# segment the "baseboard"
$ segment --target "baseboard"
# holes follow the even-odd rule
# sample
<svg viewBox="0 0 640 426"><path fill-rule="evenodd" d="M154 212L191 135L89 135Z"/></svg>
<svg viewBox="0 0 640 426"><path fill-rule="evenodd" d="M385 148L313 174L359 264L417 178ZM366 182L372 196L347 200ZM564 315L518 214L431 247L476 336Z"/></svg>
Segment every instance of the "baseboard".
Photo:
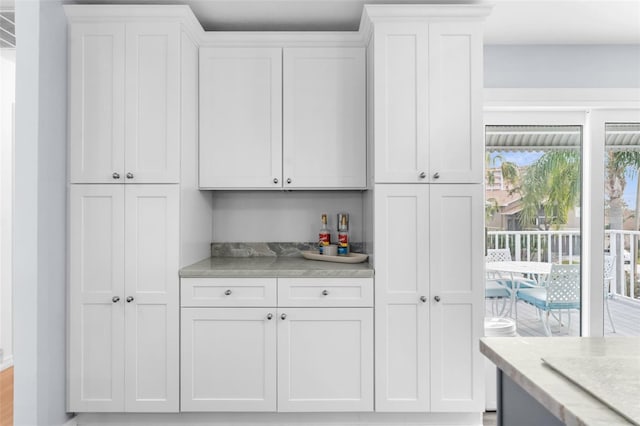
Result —
<svg viewBox="0 0 640 426"><path fill-rule="evenodd" d="M61 426L78 426L77 420L77 416L74 415L74 416L67 421Z"/></svg>
<svg viewBox="0 0 640 426"><path fill-rule="evenodd" d="M379 426L482 426L482 413L426 413L422 414L412 413L191 413L169 414L109 414L81 413L77 417L79 426L130 426L134 425L141 426L223 426L361 426L366 425Z"/></svg>

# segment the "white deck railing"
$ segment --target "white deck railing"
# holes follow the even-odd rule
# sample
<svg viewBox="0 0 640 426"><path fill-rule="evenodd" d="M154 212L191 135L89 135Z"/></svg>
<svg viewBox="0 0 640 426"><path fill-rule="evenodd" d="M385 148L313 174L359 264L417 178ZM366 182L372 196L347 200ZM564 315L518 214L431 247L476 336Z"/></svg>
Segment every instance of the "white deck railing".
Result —
<svg viewBox="0 0 640 426"><path fill-rule="evenodd" d="M487 248L510 248L512 260L541 261L559 263L580 263L581 238L579 230L557 230L552 231L487 231ZM638 244L640 240L640 231L605 230L605 245L611 254L616 256L615 276L611 285L610 291L613 296L639 301L640 295L636 288L640 275L638 269L640 265L637 260Z"/></svg>

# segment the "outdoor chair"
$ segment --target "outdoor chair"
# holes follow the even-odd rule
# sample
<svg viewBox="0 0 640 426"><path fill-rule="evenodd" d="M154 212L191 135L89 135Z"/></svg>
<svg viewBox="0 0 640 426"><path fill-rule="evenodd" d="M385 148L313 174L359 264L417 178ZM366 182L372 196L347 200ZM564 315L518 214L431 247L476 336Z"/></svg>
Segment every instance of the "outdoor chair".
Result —
<svg viewBox="0 0 640 426"><path fill-rule="evenodd" d="M604 255L604 300L605 306L613 332L616 333L615 328L610 310L608 301L610 297L610 286L614 276L615 256L611 255Z"/></svg>
<svg viewBox="0 0 640 426"><path fill-rule="evenodd" d="M485 299L489 299L492 300L492 316L503 316L508 303L511 299L511 289L500 283L500 280L492 279L487 279L485 282ZM502 306L498 307L500 301L502 302Z"/></svg>
<svg viewBox="0 0 640 426"><path fill-rule="evenodd" d="M559 322L562 327L561 319L551 312L556 311L576 309L580 310L580 264L565 265L553 264L544 287L520 289L516 295L516 322L517 320L517 302L521 300L532 305L537 308L539 313L545 312L545 315L540 315L547 336L551 336L551 332L549 324L549 317L551 313ZM571 315L569 314L568 324L570 328Z"/></svg>
<svg viewBox="0 0 640 426"><path fill-rule="evenodd" d="M519 288L526 288L537 287L538 285L535 280L519 276L514 276L511 274L507 274L491 273L491 275L487 277L490 280L498 280L499 284L506 286L510 289L514 288L516 283L519 283ZM486 262L503 262L512 261L510 249L505 248L503 249L488 249L487 251Z"/></svg>

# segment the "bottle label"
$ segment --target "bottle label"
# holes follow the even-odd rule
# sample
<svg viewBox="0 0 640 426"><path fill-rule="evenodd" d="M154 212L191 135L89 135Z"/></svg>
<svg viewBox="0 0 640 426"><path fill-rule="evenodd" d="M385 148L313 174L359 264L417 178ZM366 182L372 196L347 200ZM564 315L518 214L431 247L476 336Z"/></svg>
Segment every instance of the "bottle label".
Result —
<svg viewBox="0 0 640 426"><path fill-rule="evenodd" d="M319 244L323 246L329 245L330 243L330 233L320 233L319 236Z"/></svg>
<svg viewBox="0 0 640 426"><path fill-rule="evenodd" d="M347 247L348 245L348 234L344 233L340 233L339 235L338 233L338 240L339 246L343 247Z"/></svg>
<svg viewBox="0 0 640 426"><path fill-rule="evenodd" d="M340 255L348 255L349 253L348 246L344 246L340 245L337 249L337 254Z"/></svg>

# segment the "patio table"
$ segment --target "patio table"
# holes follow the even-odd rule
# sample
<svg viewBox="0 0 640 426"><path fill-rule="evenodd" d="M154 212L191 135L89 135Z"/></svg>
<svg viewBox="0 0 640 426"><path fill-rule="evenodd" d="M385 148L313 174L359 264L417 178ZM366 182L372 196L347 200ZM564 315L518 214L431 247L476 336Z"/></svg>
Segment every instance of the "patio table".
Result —
<svg viewBox="0 0 640 426"><path fill-rule="evenodd" d="M499 262L485 262L485 268L486 272L505 273L509 273L513 286L510 288L505 287L509 291L511 300L508 315L512 315L513 307L516 302L516 296L520 286L520 281L515 279L516 275L521 275L536 276L535 281L539 283L540 276L550 274L552 263L547 262L527 261L501 261Z"/></svg>

